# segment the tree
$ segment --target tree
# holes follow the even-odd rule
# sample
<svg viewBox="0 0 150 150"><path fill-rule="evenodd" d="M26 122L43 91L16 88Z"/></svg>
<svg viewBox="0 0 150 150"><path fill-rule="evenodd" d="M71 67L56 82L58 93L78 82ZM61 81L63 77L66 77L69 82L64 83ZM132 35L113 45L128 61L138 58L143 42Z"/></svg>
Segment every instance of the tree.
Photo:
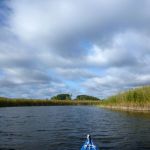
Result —
<svg viewBox="0 0 150 150"><path fill-rule="evenodd" d="M69 94L59 94L57 95L52 97L51 100L71 100L71 95Z"/></svg>
<svg viewBox="0 0 150 150"><path fill-rule="evenodd" d="M93 96L85 95L78 95L76 98L76 100L101 100L98 98Z"/></svg>

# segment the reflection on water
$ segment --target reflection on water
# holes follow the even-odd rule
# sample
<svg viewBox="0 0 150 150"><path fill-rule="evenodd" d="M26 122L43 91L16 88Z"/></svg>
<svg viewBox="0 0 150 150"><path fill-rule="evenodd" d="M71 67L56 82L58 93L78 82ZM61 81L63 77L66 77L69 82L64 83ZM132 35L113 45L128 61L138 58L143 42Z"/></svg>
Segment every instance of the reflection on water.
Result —
<svg viewBox="0 0 150 150"><path fill-rule="evenodd" d="M79 150L86 137L86 134L91 134L95 143L103 150L138 150L136 149L143 150L150 149L150 114L146 113L140 113L113 111L107 109L103 109L95 107L81 106L41 106L39 107L20 107L4 108L0 108L0 150L6 150L10 149L19 150L34 150L32 149L41 150Z"/></svg>
<svg viewBox="0 0 150 150"><path fill-rule="evenodd" d="M150 118L150 112L146 112L142 111L144 112L131 111L127 111L115 110L111 110L115 112L122 113L122 115L124 115L128 117L132 117L136 118L134 117L139 118L144 119L144 118L149 120Z"/></svg>

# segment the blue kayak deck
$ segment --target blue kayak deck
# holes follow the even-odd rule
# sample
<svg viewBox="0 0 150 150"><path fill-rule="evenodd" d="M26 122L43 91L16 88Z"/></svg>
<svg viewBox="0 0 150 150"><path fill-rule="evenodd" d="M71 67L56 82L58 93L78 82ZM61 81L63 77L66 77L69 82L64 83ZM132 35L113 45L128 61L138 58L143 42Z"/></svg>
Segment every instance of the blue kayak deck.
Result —
<svg viewBox="0 0 150 150"><path fill-rule="evenodd" d="M93 144L95 143L91 142L90 144L88 140L86 140L86 141L83 145L81 149L82 150L99 150L97 146Z"/></svg>

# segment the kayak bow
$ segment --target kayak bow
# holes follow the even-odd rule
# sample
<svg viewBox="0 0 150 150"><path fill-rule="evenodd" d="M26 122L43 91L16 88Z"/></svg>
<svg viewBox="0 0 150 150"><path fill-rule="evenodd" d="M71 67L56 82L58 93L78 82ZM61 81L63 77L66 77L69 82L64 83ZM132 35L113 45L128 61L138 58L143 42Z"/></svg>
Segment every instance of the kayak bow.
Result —
<svg viewBox="0 0 150 150"><path fill-rule="evenodd" d="M90 135L87 135L87 139L83 145L81 149L82 150L99 150L97 146L95 145L94 144L92 140Z"/></svg>

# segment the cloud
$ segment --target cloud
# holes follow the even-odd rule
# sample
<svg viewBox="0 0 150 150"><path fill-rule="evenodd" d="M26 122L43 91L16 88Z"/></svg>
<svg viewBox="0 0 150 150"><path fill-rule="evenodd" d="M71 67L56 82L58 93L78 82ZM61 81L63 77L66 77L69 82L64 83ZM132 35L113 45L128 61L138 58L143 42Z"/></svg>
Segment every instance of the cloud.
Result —
<svg viewBox="0 0 150 150"><path fill-rule="evenodd" d="M130 66L143 65L147 62L143 61L146 59L149 60L150 38L149 36L141 33L130 31L126 31L126 32L115 35L112 39L112 41L109 47L104 48L99 45L93 45L93 47L91 48L89 56L87 56L87 62L88 62L99 65L100 66L104 66L108 67L113 66L117 67Z"/></svg>
<svg viewBox="0 0 150 150"><path fill-rule="evenodd" d="M56 0L31 0L8 0L0 2L0 86L1 87L0 93L2 96L13 97L46 97L62 92L74 93L76 95L81 93L86 94L91 94L100 97L106 97L110 95L126 89L147 84L150 82L150 70L149 66L150 60L150 15L149 10L150 2L147 0L121 0L123 1L117 0L108 1L102 0L60 0L62 1ZM13 89L12 94L10 91Z"/></svg>
<svg viewBox="0 0 150 150"><path fill-rule="evenodd" d="M69 79L70 80L78 80L76 81L81 80L85 80L92 77L96 76L93 72L88 69L74 68L56 68L55 71L60 75L62 75L60 76L67 80Z"/></svg>

